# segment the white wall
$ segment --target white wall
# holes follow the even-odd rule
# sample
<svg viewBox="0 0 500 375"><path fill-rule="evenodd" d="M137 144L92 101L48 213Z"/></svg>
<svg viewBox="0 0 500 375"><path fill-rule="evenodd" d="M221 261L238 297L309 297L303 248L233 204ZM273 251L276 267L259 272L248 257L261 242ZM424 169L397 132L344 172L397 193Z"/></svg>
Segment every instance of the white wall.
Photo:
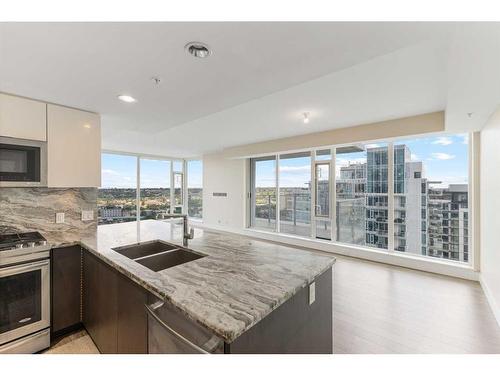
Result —
<svg viewBox="0 0 500 375"><path fill-rule="evenodd" d="M242 229L245 225L245 204L246 170L245 166L246 162L244 159L228 159L220 154L211 154L203 156L203 219L204 225L212 227L223 227L227 229ZM212 193L227 193L227 197L214 197Z"/></svg>
<svg viewBox="0 0 500 375"><path fill-rule="evenodd" d="M480 186L481 235L480 239L481 251L480 255L481 273L481 283L499 324L500 324L500 244L499 237L500 221L499 217L500 207L500 153L499 149L500 141L500 109L498 109L481 132L480 175Z"/></svg>

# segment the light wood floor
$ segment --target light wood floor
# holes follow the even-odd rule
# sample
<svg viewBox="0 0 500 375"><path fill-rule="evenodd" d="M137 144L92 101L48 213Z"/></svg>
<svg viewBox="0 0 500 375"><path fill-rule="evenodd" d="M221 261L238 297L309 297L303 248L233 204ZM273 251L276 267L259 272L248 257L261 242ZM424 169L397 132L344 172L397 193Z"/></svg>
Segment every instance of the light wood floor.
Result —
<svg viewBox="0 0 500 375"><path fill-rule="evenodd" d="M334 313L334 325L335 353L500 353L500 329L496 322L479 283L377 263L338 256L335 270Z"/></svg>
<svg viewBox="0 0 500 375"><path fill-rule="evenodd" d="M93 341L85 330L80 330L80 331L70 334L59 339L55 342L53 342L51 347L43 353L46 354L99 354L99 352Z"/></svg>
<svg viewBox="0 0 500 375"><path fill-rule="evenodd" d="M495 320L481 288L478 283L341 256L337 256L337 262L335 266L334 307L334 353L500 353L500 329ZM85 330L64 338L45 353L98 353L97 349Z"/></svg>

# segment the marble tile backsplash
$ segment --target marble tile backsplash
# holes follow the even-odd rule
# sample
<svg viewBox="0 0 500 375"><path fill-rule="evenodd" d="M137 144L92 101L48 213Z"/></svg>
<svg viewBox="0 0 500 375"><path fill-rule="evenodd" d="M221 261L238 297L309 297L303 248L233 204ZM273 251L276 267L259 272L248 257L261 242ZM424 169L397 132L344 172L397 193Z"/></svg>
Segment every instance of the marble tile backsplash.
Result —
<svg viewBox="0 0 500 375"><path fill-rule="evenodd" d="M76 241L95 233L97 229L97 188L0 188L0 233L7 233L29 231L39 231L52 244L59 245ZM81 210L94 210L94 221L81 221ZM60 224L55 223L56 212L65 212L65 222Z"/></svg>

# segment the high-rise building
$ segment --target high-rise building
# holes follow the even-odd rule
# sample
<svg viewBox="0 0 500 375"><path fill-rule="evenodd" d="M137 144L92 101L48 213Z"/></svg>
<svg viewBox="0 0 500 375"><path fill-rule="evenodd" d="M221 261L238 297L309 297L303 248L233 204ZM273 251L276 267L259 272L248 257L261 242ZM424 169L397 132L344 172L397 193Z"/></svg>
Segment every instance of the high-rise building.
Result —
<svg viewBox="0 0 500 375"><path fill-rule="evenodd" d="M446 188L431 186L440 182L428 182L428 255L430 256L467 262L469 253L468 226L468 184L451 184Z"/></svg>
<svg viewBox="0 0 500 375"><path fill-rule="evenodd" d="M394 236L394 250L402 252L462 261L467 263L469 251L468 230L468 184L451 184L447 187L435 187L440 181L429 181L425 176L424 164L420 161L412 161L410 149L404 144L394 145L394 200L393 204ZM388 147L374 147L366 150L366 162L351 162L340 168L336 183L336 238L339 242L388 249L388 222L389 218L388 185Z"/></svg>
<svg viewBox="0 0 500 375"><path fill-rule="evenodd" d="M365 203L366 207L366 236L365 240L367 246L388 249L388 151L387 147L377 147L367 149L367 175Z"/></svg>

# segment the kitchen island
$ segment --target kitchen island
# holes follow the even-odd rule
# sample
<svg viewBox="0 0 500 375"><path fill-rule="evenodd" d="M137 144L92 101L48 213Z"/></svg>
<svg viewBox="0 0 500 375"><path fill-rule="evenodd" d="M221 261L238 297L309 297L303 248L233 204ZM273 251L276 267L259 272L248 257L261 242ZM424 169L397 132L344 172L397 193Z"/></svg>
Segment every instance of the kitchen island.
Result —
<svg viewBox="0 0 500 375"><path fill-rule="evenodd" d="M188 248L206 256L165 270L154 271L113 250L122 246L160 240L180 245L182 241L182 226L154 220L145 221L105 225L99 227L96 236L82 240L81 245L88 253L124 277L132 281L150 294L149 302L156 300L164 302L202 330L220 338L224 343L224 352L332 352L333 345L332 308L332 269L335 259L331 256L283 246L238 235L196 229L194 239L189 242ZM296 343L289 347L283 341L292 342L291 337L306 337L314 332L320 342ZM90 284L85 282L85 261L84 257L84 288ZM92 303L92 298L87 298L88 303ZM87 327L91 336L93 331Z"/></svg>

